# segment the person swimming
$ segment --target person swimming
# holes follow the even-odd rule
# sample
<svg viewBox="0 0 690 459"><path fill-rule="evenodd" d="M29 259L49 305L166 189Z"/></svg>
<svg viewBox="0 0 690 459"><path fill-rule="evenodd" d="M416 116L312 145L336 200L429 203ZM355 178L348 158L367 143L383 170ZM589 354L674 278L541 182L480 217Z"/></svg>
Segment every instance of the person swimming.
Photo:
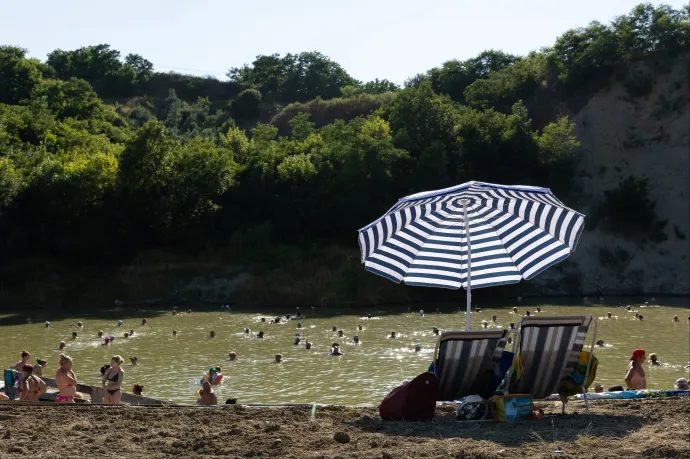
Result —
<svg viewBox="0 0 690 459"><path fill-rule="evenodd" d="M358 330L361 331L363 330L363 327L360 323L358 326Z"/></svg>
<svg viewBox="0 0 690 459"><path fill-rule="evenodd" d="M305 344L305 349L311 349L312 347L312 343L308 341Z"/></svg>
<svg viewBox="0 0 690 459"><path fill-rule="evenodd" d="M518 313L518 309L517 307L513 307L513 313L516 314Z"/></svg>
<svg viewBox="0 0 690 459"><path fill-rule="evenodd" d="M66 343L64 341L60 341L59 344L58 350L64 350L66 346Z"/></svg>
<svg viewBox="0 0 690 459"><path fill-rule="evenodd" d="M492 316L492 321L495 322L497 321L497 316L495 315Z"/></svg>
<svg viewBox="0 0 690 459"><path fill-rule="evenodd" d="M604 347L605 345L605 343L603 339L601 339L596 342L596 345L600 347Z"/></svg>
<svg viewBox="0 0 690 459"><path fill-rule="evenodd" d="M332 326L332 332L337 332L337 330L338 330L336 326Z"/></svg>
<svg viewBox="0 0 690 459"><path fill-rule="evenodd" d="M138 361L138 358L135 356L131 356L133 357L130 357L131 364L133 365L137 365Z"/></svg>
<svg viewBox="0 0 690 459"><path fill-rule="evenodd" d="M372 314L367 314L367 319L372 319Z"/></svg>
<svg viewBox="0 0 690 459"><path fill-rule="evenodd" d="M101 330L100 329L97 333L98 338L102 338L103 336L103 331Z"/></svg>
<svg viewBox="0 0 690 459"><path fill-rule="evenodd" d="M338 343L333 343L330 351L330 355L335 356L340 356L344 355L342 350L340 348Z"/></svg>
<svg viewBox="0 0 690 459"><path fill-rule="evenodd" d="M420 317L424 317L424 310L420 310L419 313Z"/></svg>
<svg viewBox="0 0 690 459"><path fill-rule="evenodd" d="M45 328L49 328L50 327L50 323L49 321L45 321Z"/></svg>
<svg viewBox="0 0 690 459"><path fill-rule="evenodd" d="M673 322L678 322L679 320L677 315L674 315L673 320Z"/></svg>
<svg viewBox="0 0 690 459"><path fill-rule="evenodd" d="M607 318L610 318L608 319L612 318L612 314L611 312L607 312Z"/></svg>
<svg viewBox="0 0 690 459"><path fill-rule="evenodd" d="M124 338L129 338L129 336L130 336L128 332L125 332L124 334Z"/></svg>
<svg viewBox="0 0 690 459"><path fill-rule="evenodd" d="M256 338L261 339L265 338L264 337L264 333L263 331L259 331L256 336Z"/></svg>
<svg viewBox="0 0 690 459"><path fill-rule="evenodd" d="M658 358L656 354L655 353L651 353L649 356L650 360L650 365L657 366L661 366L661 364L658 360Z"/></svg>
<svg viewBox="0 0 690 459"><path fill-rule="evenodd" d="M419 344L415 344L414 348L414 352L417 353L419 353L421 350L421 345Z"/></svg>
<svg viewBox="0 0 690 459"><path fill-rule="evenodd" d="M281 363L282 361L282 355L280 354L276 354L275 357L275 363Z"/></svg>
<svg viewBox="0 0 690 459"><path fill-rule="evenodd" d="M488 321L484 320L482 322L482 326L484 329L488 328Z"/></svg>
<svg viewBox="0 0 690 459"><path fill-rule="evenodd" d="M299 345L300 343L300 337L301 336L297 335L294 337L293 344L295 345Z"/></svg>
<svg viewBox="0 0 690 459"><path fill-rule="evenodd" d="M71 339L76 339L78 335L77 332L72 332Z"/></svg>
<svg viewBox="0 0 690 459"><path fill-rule="evenodd" d="M147 324L147 320L145 317L143 320L142 318L141 324L142 326L146 326Z"/></svg>
<svg viewBox="0 0 690 459"><path fill-rule="evenodd" d="M274 319L274 323L277 324L281 322L281 318L279 317L275 317Z"/></svg>
<svg viewBox="0 0 690 459"><path fill-rule="evenodd" d="M297 326L296 328L298 329L302 329L303 327L302 323L300 321L299 323L298 321Z"/></svg>
<svg viewBox="0 0 690 459"><path fill-rule="evenodd" d="M235 351L232 351L228 354L230 362L231 361L236 361L237 359L237 355Z"/></svg>
<svg viewBox="0 0 690 459"><path fill-rule="evenodd" d="M441 331L437 328L439 327L434 326L433 328L432 326L432 331L434 335L438 336L440 332Z"/></svg>
<svg viewBox="0 0 690 459"><path fill-rule="evenodd" d="M396 332L392 331L389 337L391 339L395 339L396 337Z"/></svg>
<svg viewBox="0 0 690 459"><path fill-rule="evenodd" d="M536 310L537 313L541 313L542 312L540 307L537 307Z"/></svg>
<svg viewBox="0 0 690 459"><path fill-rule="evenodd" d="M360 343L360 339L358 335L355 334L353 337L353 342L354 344L358 344Z"/></svg>
<svg viewBox="0 0 690 459"><path fill-rule="evenodd" d="M123 323L122 320L118 320L117 322L117 326L120 327L121 327Z"/></svg>
<svg viewBox="0 0 690 459"><path fill-rule="evenodd" d="M210 331L209 338L215 338L216 334L215 331Z"/></svg>
<svg viewBox="0 0 690 459"><path fill-rule="evenodd" d="M526 310L528 311L525 311L525 315L526 317L530 317L531 314L530 311Z"/></svg>
<svg viewBox="0 0 690 459"><path fill-rule="evenodd" d="M132 329L128 331L130 332L129 333L130 337L134 335L135 333L136 332Z"/></svg>
<svg viewBox="0 0 690 459"><path fill-rule="evenodd" d="M343 338L344 336L344 331L341 329L342 330L338 330L338 337Z"/></svg>
<svg viewBox="0 0 690 459"><path fill-rule="evenodd" d="M250 328L246 327L244 329L244 334L246 335L250 335L251 331Z"/></svg>
<svg viewBox="0 0 690 459"><path fill-rule="evenodd" d="M643 319L643 315L639 315L638 318L638 320L642 321Z"/></svg>
<svg viewBox="0 0 690 459"><path fill-rule="evenodd" d="M124 360L120 355L116 355L111 358L110 368L103 374L102 386L106 391L104 399L104 404L119 404L122 396L121 386L124 379L124 370L120 367Z"/></svg>
<svg viewBox="0 0 690 459"><path fill-rule="evenodd" d="M262 322L266 322L266 318L263 317L259 320Z"/></svg>
<svg viewBox="0 0 690 459"><path fill-rule="evenodd" d="M172 333L173 336L177 336L178 332L177 330L173 330Z"/></svg>

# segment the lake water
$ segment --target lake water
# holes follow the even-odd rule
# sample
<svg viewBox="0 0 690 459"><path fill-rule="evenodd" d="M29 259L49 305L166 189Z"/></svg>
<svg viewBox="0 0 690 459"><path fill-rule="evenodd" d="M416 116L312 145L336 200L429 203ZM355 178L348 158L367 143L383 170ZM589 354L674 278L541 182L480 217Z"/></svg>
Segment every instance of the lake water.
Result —
<svg viewBox="0 0 690 459"><path fill-rule="evenodd" d="M33 312L0 317L0 324L24 322L29 315L33 317L34 324L0 325L0 366L7 367L19 361L22 348L31 351L32 361L40 357L49 361L43 375L53 378L57 367L59 340L67 341L66 353L74 359L74 369L81 383L100 385L100 367L117 353L125 358L125 387L129 392L134 383L144 384L145 395L192 404L202 373L212 366L221 366L225 377L225 384L217 389L220 403L232 395L241 403L295 403L376 404L394 387L426 370L432 358L436 339L432 331L433 325L442 329L464 329L465 313L441 306L441 313L435 313L436 306L427 306L425 317L419 315L419 305L414 305L409 313L407 308L344 311L302 309L304 329L298 329L296 320L275 324L261 323L261 317L271 318L296 311L280 310L253 312L195 311L191 314L170 315L170 311L104 311L98 320L87 314L61 319L50 317L50 312ZM610 347L594 349L600 363L596 381L605 386L622 384L630 354L637 346L658 355L661 367L645 366L649 388L670 389L678 377L690 377L690 372L684 368L690 359L689 299L677 299L664 306L634 306L645 318L641 321L623 307L607 305L560 305L532 303L518 306L520 313L542 307L541 315L591 315L599 319L597 339L602 338ZM492 321L492 315L497 315L497 322L490 327L505 327L521 318L511 312L513 305L483 309L472 315L473 330L480 328L483 320ZM118 338L109 346L102 346L97 334L99 329ZM328 356L332 342L339 342L346 355L339 357ZM244 336L243 327L251 327L252 335L261 330L266 334L263 340ZM331 330L334 325L344 331L345 337L339 339ZM293 346L294 333L301 333L302 344ZM229 351L237 352L238 361L228 362ZM70 328L70 324L83 320L83 329ZM122 337L129 328L136 330L133 338ZM359 334L361 345L352 345L352 336ZM273 362L276 353L283 354L283 363ZM139 365L129 365L130 356L137 356ZM308 340L315 346L308 351L303 344ZM413 352L416 343L421 345L421 353ZM44 320L51 320L50 328L44 328ZM141 326L141 318L147 318L149 324ZM614 319L603 319L610 310ZM373 314L374 320L366 320L366 313ZM118 316L124 321L122 327L117 326ZM398 339L387 338L395 330ZM79 334L75 340L70 338L74 330ZM679 322L672 322L673 315L679 315ZM217 337L208 338L212 329ZM359 324L363 325L363 331L356 331Z"/></svg>

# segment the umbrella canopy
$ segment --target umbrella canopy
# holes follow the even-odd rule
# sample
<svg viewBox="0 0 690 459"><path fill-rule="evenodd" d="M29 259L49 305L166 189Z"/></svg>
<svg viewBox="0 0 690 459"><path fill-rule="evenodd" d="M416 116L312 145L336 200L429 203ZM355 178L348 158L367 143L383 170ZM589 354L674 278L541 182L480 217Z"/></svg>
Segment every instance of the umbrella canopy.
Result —
<svg viewBox="0 0 690 459"><path fill-rule="evenodd" d="M526 186L506 186L473 181L450 188L411 195L401 199L382 217L359 230L360 257L366 269L396 282L404 282L409 285L437 287L455 289L462 287L468 289L468 330L471 298L470 289L474 288L516 283L523 279L531 279L542 271L566 258L574 251L584 226L584 215L568 208L546 188Z"/></svg>

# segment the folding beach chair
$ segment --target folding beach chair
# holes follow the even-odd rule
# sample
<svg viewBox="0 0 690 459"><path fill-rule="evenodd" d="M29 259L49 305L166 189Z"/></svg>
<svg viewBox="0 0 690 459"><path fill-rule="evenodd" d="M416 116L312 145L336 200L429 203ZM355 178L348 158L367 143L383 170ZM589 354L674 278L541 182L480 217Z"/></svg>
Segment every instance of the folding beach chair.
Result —
<svg viewBox="0 0 690 459"><path fill-rule="evenodd" d="M437 401L454 401L470 395L479 395L485 400L490 397L503 378L499 368L499 363L503 354L509 330L481 330L479 331L447 331L442 333L438 340L434 356L434 365L438 380L438 392Z"/></svg>
<svg viewBox="0 0 690 459"><path fill-rule="evenodd" d="M554 393L560 394L564 414L566 399L563 386L566 380L573 372L578 362L590 324L594 322L594 327L585 377L581 386L582 394L586 393L586 384L593 354L593 350L596 339L597 321L590 316L541 316L524 318L518 324L518 341L516 347L516 360L507 379L508 383L508 393L517 394L531 394L534 399L542 399ZM588 414L588 402L585 396L586 412Z"/></svg>

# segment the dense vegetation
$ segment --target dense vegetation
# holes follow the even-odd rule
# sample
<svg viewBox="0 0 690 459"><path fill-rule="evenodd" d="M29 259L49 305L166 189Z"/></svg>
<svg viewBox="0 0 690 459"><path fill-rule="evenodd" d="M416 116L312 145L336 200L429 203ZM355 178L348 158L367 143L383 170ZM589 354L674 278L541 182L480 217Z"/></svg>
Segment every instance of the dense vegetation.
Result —
<svg viewBox="0 0 690 459"><path fill-rule="evenodd" d="M45 63L26 57L26 50L12 46L0 46L0 260L6 266L25 258L45 257L68 263L112 265L129 261L144 249L159 248L193 252L216 246L243 248L279 244L324 243L354 245L356 229L373 220L403 195L471 180L542 185L566 195L572 191L572 165L578 145L570 120L532 121L533 95L541 87L564 100L576 93L600 87L620 68L651 53L677 54L690 48L689 10L643 4L608 25L597 23L564 33L552 47L520 57L492 50L465 61L453 60L409 79L403 89L384 79L363 83L352 78L341 66L317 52L259 57L250 65L228 70L229 81L155 72L153 64L135 53L122 57L107 44L51 53Z"/></svg>

